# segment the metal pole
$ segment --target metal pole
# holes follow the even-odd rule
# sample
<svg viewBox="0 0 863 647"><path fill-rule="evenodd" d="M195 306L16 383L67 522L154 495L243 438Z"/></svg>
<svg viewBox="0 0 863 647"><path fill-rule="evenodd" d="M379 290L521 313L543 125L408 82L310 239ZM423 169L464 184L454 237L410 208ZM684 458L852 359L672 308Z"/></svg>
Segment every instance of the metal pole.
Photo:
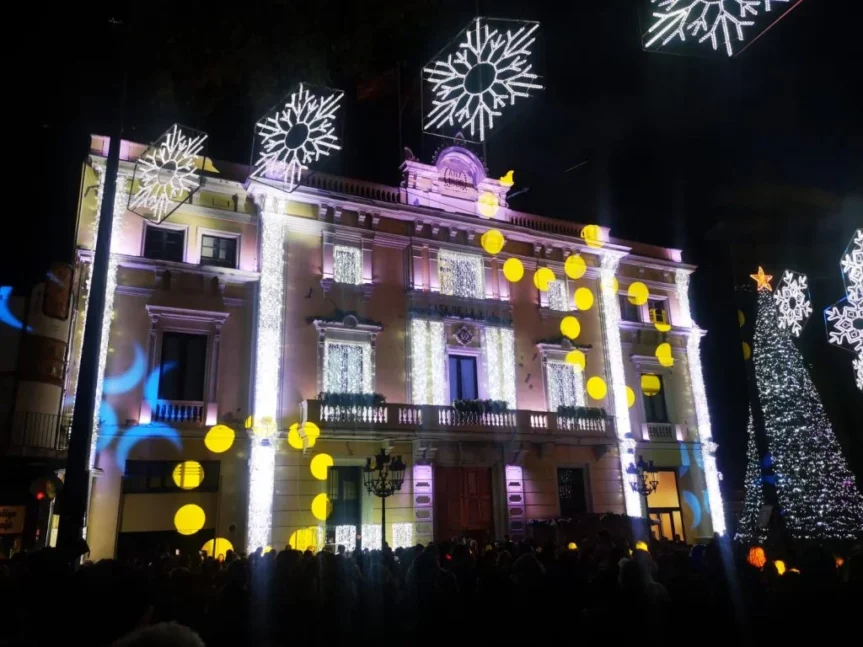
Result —
<svg viewBox="0 0 863 647"><path fill-rule="evenodd" d="M382 521L382 550L386 542L386 497L382 497L381 501L382 501L381 519Z"/></svg>
<svg viewBox="0 0 863 647"><path fill-rule="evenodd" d="M96 411L95 397L102 331L101 318L104 310L113 220L114 199L119 162L120 142L123 131L123 115L126 91L126 75L124 71L118 107L111 129L109 150L106 166L98 229L86 315L87 319L80 361L78 385L68 452L58 535L58 549L70 560L77 560L87 513L91 477L89 461L94 418ZM113 43L118 43L122 32L123 22L112 20Z"/></svg>

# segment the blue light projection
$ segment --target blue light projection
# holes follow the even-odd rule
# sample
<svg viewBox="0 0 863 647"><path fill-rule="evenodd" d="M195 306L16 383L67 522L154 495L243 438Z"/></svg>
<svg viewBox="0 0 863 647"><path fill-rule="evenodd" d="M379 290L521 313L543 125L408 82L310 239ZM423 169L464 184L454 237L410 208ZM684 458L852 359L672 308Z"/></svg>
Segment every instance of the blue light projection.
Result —
<svg viewBox="0 0 863 647"><path fill-rule="evenodd" d="M702 517L702 508L698 498L692 491L684 490L682 494L683 502L690 509L692 516L692 521L690 527L691 530L696 530L701 523Z"/></svg>
<svg viewBox="0 0 863 647"><path fill-rule="evenodd" d="M143 397L150 405L151 409L155 409L156 405L162 402L158 397L159 385L161 374L167 373L176 366L176 362L166 362L161 368L156 368L151 372L146 381L144 387Z"/></svg>
<svg viewBox="0 0 863 647"><path fill-rule="evenodd" d="M690 464L689 451L686 445L680 444L679 450L680 452L680 461L681 463L679 473L681 477L687 474L690 468Z"/></svg>
<svg viewBox="0 0 863 647"><path fill-rule="evenodd" d="M9 326L16 329L25 329L25 325L10 311L8 305L12 290L12 286L0 286L0 322L4 323ZM32 331L32 327L26 325L26 332Z"/></svg>
<svg viewBox="0 0 863 647"><path fill-rule="evenodd" d="M115 456L115 460L118 467L121 471L125 471L125 463L130 452L135 445L142 440L149 439L165 439L172 443L177 450L182 450L182 442L178 432L174 429L163 423L157 423L146 425L137 425L129 429L122 435L118 441Z"/></svg>
<svg viewBox="0 0 863 647"><path fill-rule="evenodd" d="M106 376L103 381L103 394L108 395L114 395L128 392L138 384L144 377L146 370L146 363L144 351L140 344L135 343L134 350L135 354L131 367L124 373L117 376Z"/></svg>
<svg viewBox="0 0 863 647"><path fill-rule="evenodd" d="M118 422L116 413L111 405L103 400L100 406L99 421L99 437L97 443L97 451L101 451L108 446L116 435L118 430Z"/></svg>

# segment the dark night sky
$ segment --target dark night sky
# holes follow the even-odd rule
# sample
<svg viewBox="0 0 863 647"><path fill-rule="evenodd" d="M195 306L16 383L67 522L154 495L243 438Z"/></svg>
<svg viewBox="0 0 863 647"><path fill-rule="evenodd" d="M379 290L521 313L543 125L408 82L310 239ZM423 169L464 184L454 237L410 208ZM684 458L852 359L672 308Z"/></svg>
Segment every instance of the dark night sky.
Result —
<svg viewBox="0 0 863 647"><path fill-rule="evenodd" d="M556 217L610 225L615 235L685 249L685 259L701 265L693 292L697 318L712 333L706 348L708 379L723 467L733 484L742 478L746 415L733 289L754 262L788 264L812 275L816 312L841 297L838 261L854 227L863 226L863 104L860 97L859 35L852 20L842 18L841 1L806 0L739 58L718 60L647 53L641 48L638 0L532 2L479 1L482 15L539 20L543 25L543 71L546 90L516 115L488 145L487 163L494 175L515 168L517 186L532 189L514 200L513 207ZM345 90L344 151L328 172L397 184L401 142L426 161L441 142L420 133L419 67L475 15L474 2L442 0L289 3L248 1L221 9L214 3L110 3L108 11L92 4L69 15L49 14L36 6L18 22L25 46L7 42L8 88L13 88L13 159L26 192L13 203L23 236L0 265L0 282L24 286L41 276L51 258L70 258L80 170L90 132L105 132L116 109L120 80L126 76L125 137L147 142L177 121L209 132L212 158L248 161L254 120L301 79ZM851 383L850 356L827 349L820 321L807 328L802 346L821 390L831 392L827 405L860 476L863 465L863 403ZM127 32L116 52L111 50L108 16L123 18ZM397 68L401 70L402 102L397 95ZM398 129L399 105L402 109L402 134Z"/></svg>

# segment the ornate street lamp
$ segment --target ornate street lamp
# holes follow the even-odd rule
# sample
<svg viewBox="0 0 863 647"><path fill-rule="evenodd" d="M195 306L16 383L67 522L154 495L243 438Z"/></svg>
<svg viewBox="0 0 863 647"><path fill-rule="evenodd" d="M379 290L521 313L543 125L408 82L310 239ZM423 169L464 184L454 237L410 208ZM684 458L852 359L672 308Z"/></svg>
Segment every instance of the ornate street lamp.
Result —
<svg viewBox="0 0 863 647"><path fill-rule="evenodd" d="M382 544L386 542L386 499L402 488L406 466L401 456L392 457L382 448L377 455L367 458L363 471L364 485L369 493L381 498Z"/></svg>
<svg viewBox="0 0 863 647"><path fill-rule="evenodd" d="M637 477L629 483L634 491L646 497L657 490L658 484L658 480L653 461L645 462L642 456L639 456L638 462L627 467L627 474Z"/></svg>

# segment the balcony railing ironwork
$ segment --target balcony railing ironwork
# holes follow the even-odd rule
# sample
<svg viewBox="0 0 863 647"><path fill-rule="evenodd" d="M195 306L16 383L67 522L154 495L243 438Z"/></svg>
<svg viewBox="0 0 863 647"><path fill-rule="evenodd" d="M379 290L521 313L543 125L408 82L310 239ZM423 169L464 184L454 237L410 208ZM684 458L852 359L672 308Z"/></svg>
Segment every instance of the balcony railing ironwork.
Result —
<svg viewBox="0 0 863 647"><path fill-rule="evenodd" d="M204 402L198 401L169 401L159 400L152 408L152 416L151 421L172 424L203 425L205 421L206 406Z"/></svg>
<svg viewBox="0 0 863 647"><path fill-rule="evenodd" d="M647 431L647 438L652 441L676 441L677 439L675 425L671 423L645 423Z"/></svg>
<svg viewBox="0 0 863 647"><path fill-rule="evenodd" d="M41 450L55 452L65 452L68 448L69 437L71 432L72 416L32 412L17 411L6 415L0 422L3 426L0 436L0 447L8 448L17 451L24 451Z"/></svg>

